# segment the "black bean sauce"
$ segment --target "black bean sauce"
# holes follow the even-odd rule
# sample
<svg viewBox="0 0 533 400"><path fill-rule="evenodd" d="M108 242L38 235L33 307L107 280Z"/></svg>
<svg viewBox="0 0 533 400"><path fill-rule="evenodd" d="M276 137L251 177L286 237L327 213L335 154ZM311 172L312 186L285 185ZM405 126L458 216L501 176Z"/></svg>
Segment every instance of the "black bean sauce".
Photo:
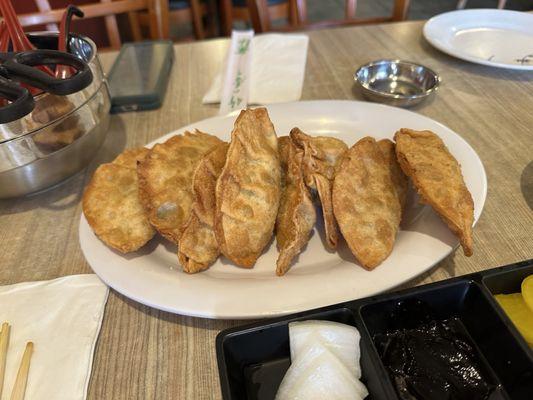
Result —
<svg viewBox="0 0 533 400"><path fill-rule="evenodd" d="M401 399L462 400L479 400L487 399L496 388L490 381L475 348L472 344L461 322L456 318L441 320L429 320L429 314L424 313L425 317L419 319L418 326L412 327L412 323L408 323L409 328L401 329L374 336L374 341L380 356L389 373ZM403 314L406 310L405 305L399 305L397 314ZM421 304L410 304L421 311Z"/></svg>

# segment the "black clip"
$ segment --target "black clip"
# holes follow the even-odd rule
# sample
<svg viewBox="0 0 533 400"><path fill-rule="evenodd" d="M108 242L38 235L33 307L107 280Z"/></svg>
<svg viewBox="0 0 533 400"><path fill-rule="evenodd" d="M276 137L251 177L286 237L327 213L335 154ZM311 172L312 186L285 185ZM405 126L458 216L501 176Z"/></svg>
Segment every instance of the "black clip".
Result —
<svg viewBox="0 0 533 400"><path fill-rule="evenodd" d="M53 94L60 95L66 95L74 93L83 89L91 84L93 77L89 65L74 55L54 50L33 50L15 54L13 57L4 62L3 66L8 72L10 78L14 79ZM59 65L72 66L77 72L70 77L62 79L53 77L46 73L34 67L41 65Z"/></svg>

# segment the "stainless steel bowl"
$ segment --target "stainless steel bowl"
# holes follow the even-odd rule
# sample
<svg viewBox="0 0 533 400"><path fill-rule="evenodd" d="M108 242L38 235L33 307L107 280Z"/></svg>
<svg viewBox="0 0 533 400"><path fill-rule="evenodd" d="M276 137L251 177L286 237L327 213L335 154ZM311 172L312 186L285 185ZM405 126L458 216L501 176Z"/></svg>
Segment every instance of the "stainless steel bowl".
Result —
<svg viewBox="0 0 533 400"><path fill-rule="evenodd" d="M96 44L86 37L73 34L70 40L70 50L89 64L93 74L93 83L83 90L67 96L59 96L44 94L37 96L35 108L32 113L16 121L0 125L0 199L25 195L49 187L71 176L85 167L91 160L105 139L109 123L110 98L106 80L97 53ZM29 39L40 44L47 43L52 47L57 44L57 34L46 32L28 34Z"/></svg>
<svg viewBox="0 0 533 400"><path fill-rule="evenodd" d="M354 78L356 82L361 88L364 95L370 100L396 106L409 107L418 104L432 95L439 88L440 78L437 73L424 66L410 62L398 60L378 60L362 66L355 73Z"/></svg>

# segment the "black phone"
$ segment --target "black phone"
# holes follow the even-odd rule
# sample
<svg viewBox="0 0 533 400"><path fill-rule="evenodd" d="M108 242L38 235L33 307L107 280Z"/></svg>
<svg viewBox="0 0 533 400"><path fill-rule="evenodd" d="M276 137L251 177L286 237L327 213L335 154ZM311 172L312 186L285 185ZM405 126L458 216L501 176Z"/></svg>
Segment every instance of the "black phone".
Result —
<svg viewBox="0 0 533 400"><path fill-rule="evenodd" d="M108 79L111 97L111 112L114 113L155 109L160 107L164 98L173 61L173 52L172 41L147 41L127 44L123 45L116 60L111 69Z"/></svg>

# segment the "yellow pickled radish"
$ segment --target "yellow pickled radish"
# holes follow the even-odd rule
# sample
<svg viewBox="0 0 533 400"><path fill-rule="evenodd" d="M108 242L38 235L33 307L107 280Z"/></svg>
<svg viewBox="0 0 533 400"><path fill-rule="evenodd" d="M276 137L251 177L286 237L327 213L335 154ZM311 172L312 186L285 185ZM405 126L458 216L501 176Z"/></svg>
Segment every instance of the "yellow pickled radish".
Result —
<svg viewBox="0 0 533 400"><path fill-rule="evenodd" d="M533 275L529 275L529 276L525 278L522 282L521 287L521 291L524 301L532 313L533 311Z"/></svg>
<svg viewBox="0 0 533 400"><path fill-rule="evenodd" d="M530 346L533 347L533 312L526 304L521 293L515 293L511 294L504 294L494 295L500 305Z"/></svg>

